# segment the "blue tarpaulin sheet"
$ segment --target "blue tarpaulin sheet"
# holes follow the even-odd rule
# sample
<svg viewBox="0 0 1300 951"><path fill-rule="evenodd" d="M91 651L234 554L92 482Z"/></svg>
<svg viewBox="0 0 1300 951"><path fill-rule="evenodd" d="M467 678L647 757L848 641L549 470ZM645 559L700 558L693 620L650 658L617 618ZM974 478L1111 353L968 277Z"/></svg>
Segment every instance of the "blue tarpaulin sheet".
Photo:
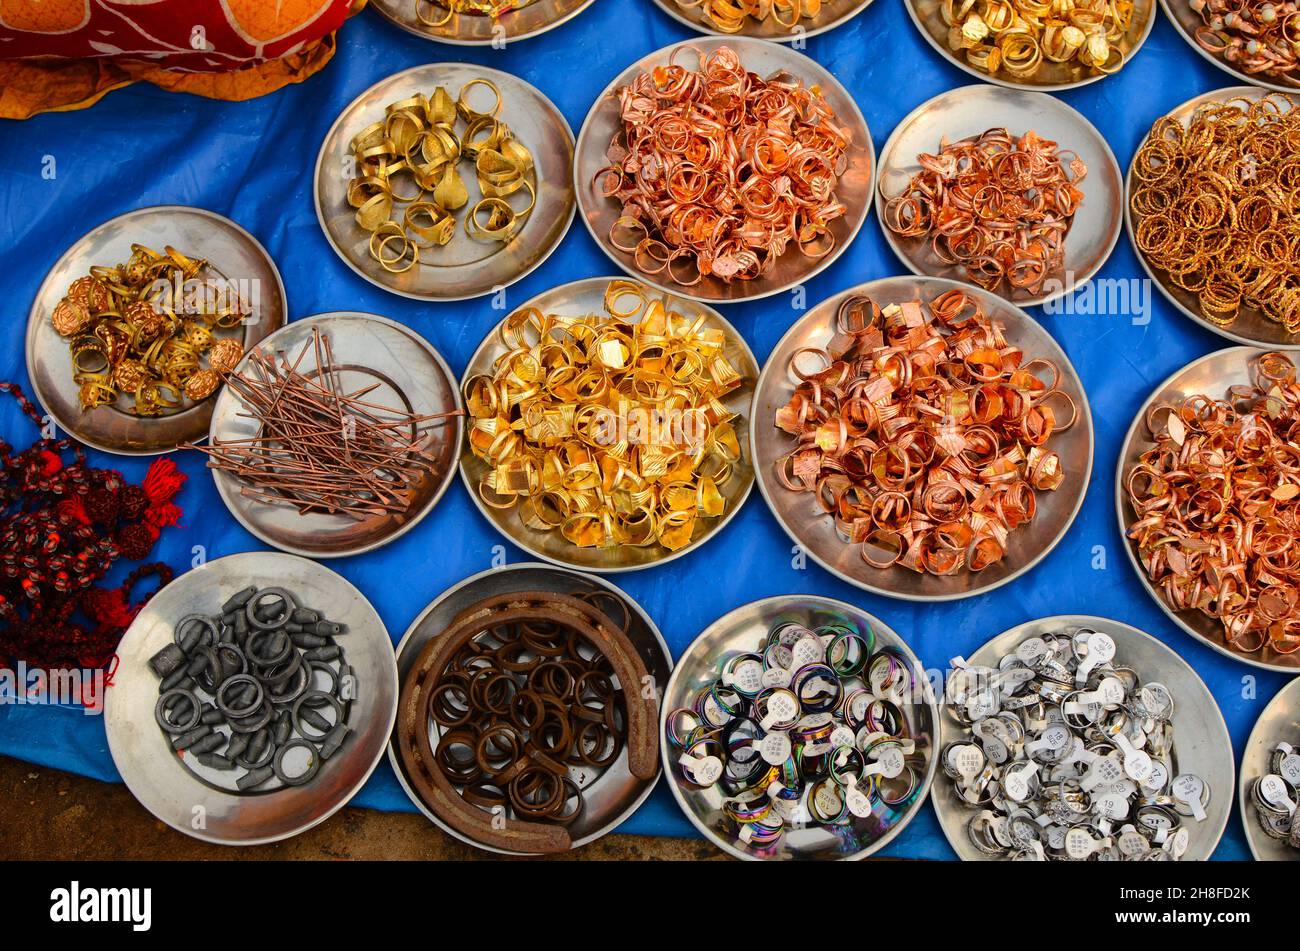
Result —
<svg viewBox="0 0 1300 951"><path fill-rule="evenodd" d="M0 377L25 383L23 324L41 279L65 248L94 225L129 210L155 204L186 204L214 210L239 222L266 246L283 275L291 318L338 310L370 311L406 323L432 342L458 374L500 316L488 300L427 304L386 293L355 276L329 248L313 210L311 173L321 141L339 111L370 85L397 71L424 63L464 60L516 73L548 95L577 131L599 91L632 60L693 34L646 0L597 0L584 14L547 34L500 49L443 46L408 35L369 10L344 25L335 60L316 77L253 101L232 104L166 93L144 83L113 92L91 109L0 124L0 265L9 324L0 358ZM1096 613L1127 622L1167 642L1195 667L1218 699L1239 755L1253 723L1284 678L1220 656L1176 628L1144 592L1124 553L1113 502L1115 466L1122 438L1138 407L1167 374L1227 343L1191 322L1152 290L1147 314L1036 315L1063 346L1083 379L1095 418L1097 450L1087 502L1064 541L1033 572L985 596L944 604L916 604L863 593L810 562L798 568L788 540L756 491L721 535L679 561L615 578L655 618L676 657L712 619L751 600L786 593L819 593L857 604L902 633L930 669L1022 621L1064 613ZM918 34L900 0L877 0L863 14L828 34L808 39L806 52L834 73L858 101L879 151L897 123L924 100L975 80L944 61ZM433 513L413 531L376 552L329 563L371 598L396 642L427 602L464 577L488 568L502 539L478 513L458 479ZM1061 96L1099 127L1125 169L1152 122L1186 99L1235 82L1196 55L1159 12L1154 32L1139 54L1117 75ZM117 782L101 719L73 709L0 705L0 754ZM169 531L154 554L184 569L200 545L209 558L265 547L227 513L198 454L180 454L177 461L191 477L180 498L187 512L181 529ZM808 306L857 283L906 272L889 249L874 213L842 258L806 285ZM576 221L562 245L540 268L507 291L510 307L563 282L612 273L615 269ZM762 361L799 313L785 295L722 308ZM679 836L694 834L662 781L646 804L620 828L626 832ZM886 855L952 858L929 803ZM413 810L385 759L353 804L383 810ZM1144 277L1126 237L1098 276L1121 279ZM0 424L9 441L25 446L30 426L7 400L0 404ZM1221 858L1249 857L1235 814L1216 854ZM148 462L91 452L92 463L115 467L138 481ZM507 543L509 561L530 560Z"/></svg>

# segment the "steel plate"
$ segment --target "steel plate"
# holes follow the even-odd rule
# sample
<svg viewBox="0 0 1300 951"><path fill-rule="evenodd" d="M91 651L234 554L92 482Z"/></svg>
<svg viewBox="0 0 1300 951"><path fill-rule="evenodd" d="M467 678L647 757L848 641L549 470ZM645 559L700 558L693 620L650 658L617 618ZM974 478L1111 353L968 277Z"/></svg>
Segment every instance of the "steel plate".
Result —
<svg viewBox="0 0 1300 951"><path fill-rule="evenodd" d="M723 352L745 380L742 385L727 395L723 402L738 415L732 422L743 452L732 478L718 487L726 502L724 513L716 519L698 518L692 542L674 552L660 546L604 548L582 548L572 544L555 532L539 532L526 528L515 509L503 510L485 505L477 490L481 478L488 470L488 465L472 453L466 439L460 456L460 471L467 490L480 512L509 540L533 556L558 565L599 572L630 571L665 563L689 553L720 533L742 507L754 483L754 471L744 452L749 443L749 410L759 365L740 333L726 319L708 307L669 295L657 295L650 291L648 298L661 297L668 309L683 313L704 313L707 326L722 330L727 342ZM622 279L606 277L585 279L558 286L523 304L521 308L569 315L604 314L604 294L609 282ZM462 395L467 382L479 374L490 374L493 363L506 349L499 336L499 325L493 328L471 357L461 382Z"/></svg>
<svg viewBox="0 0 1300 951"><path fill-rule="evenodd" d="M366 398L382 405L409 406L416 415L451 411L460 407L458 390L450 368L434 348L411 329L389 319L370 314L342 312L297 319L258 345L258 351L282 353L293 360L311 339L313 327L330 336L338 378L346 389L379 384ZM372 516L361 521L342 515L316 514L300 515L294 506L272 504L242 495L243 481L230 473L213 469L214 482L228 509L244 527L267 544L289 552L316 558L342 557L373 550L408 532L434 507L451 481L464 428L462 415L427 424L435 438L428 450L437 460L437 469L417 485L411 510L401 515ZM256 421L247 416L244 401L227 387L219 396L212 421L211 440L249 439L260 430ZM308 374L316 368L315 355L309 352L298 369ZM248 365L248 355L236 370L242 373Z"/></svg>
<svg viewBox="0 0 1300 951"><path fill-rule="evenodd" d="M1178 34L1203 58L1238 80L1279 92L1300 92L1300 85L1279 83L1251 75L1226 62L1221 56L1215 55L1201 48L1195 38L1195 30L1204 23L1199 14L1192 10L1187 0L1160 0L1160 4Z"/></svg>
<svg viewBox="0 0 1300 951"><path fill-rule="evenodd" d="M1136 230L1141 221L1132 210L1131 202L1134 192L1133 165L1136 161L1136 150L1125 179L1124 216L1128 235L1135 255L1150 279L1168 301L1179 311L1206 329L1225 338L1245 345L1293 349L1300 348L1300 337L1286 332L1282 325L1269 320L1255 308L1242 308L1237 318L1228 326L1220 326L1202 316L1198 296L1173 284L1167 273L1154 268L1137 246ZM1190 99L1167 114L1186 126L1195 110L1204 103L1225 101L1236 98L1257 100L1269 94L1266 90L1253 86L1218 89Z"/></svg>
<svg viewBox="0 0 1300 951"><path fill-rule="evenodd" d="M308 559L274 552L249 552L213 560L173 581L148 602L121 640L115 676L105 695L105 725L109 748L118 772L138 801L158 819L177 830L207 842L230 845L260 845L285 839L314 827L344 806L368 779L381 758L396 717L399 687L392 645L382 621L365 597L343 577ZM159 649L173 641L175 625L189 613L218 614L223 601L249 584L282 586L335 621L349 626L341 645L356 675L357 695L348 714L353 733L335 756L324 762L315 777L304 785L265 792L231 793L205 781L178 757L155 721L154 708L159 695L158 680L146 664Z"/></svg>
<svg viewBox="0 0 1300 951"><path fill-rule="evenodd" d="M675 20L703 34L722 36L745 36L777 42L801 41L830 31L848 22L869 7L873 0L826 0L815 17L804 17L792 26L781 25L771 18L758 22L751 17L747 18L741 30L736 33L723 33L704 21L698 9L685 9L673 0L655 0L656 5Z"/></svg>
<svg viewBox="0 0 1300 951"><path fill-rule="evenodd" d="M465 14L455 14L445 23L439 23L443 14L435 13L427 0L421 5L426 17L439 24L435 27L422 22L415 16L415 0L370 0L370 7L390 22L412 34L437 42L468 46L501 45L521 41L541 34L561 25L584 11L594 0L534 0L526 5L509 11L496 18Z"/></svg>
<svg viewBox="0 0 1300 951"><path fill-rule="evenodd" d="M1001 71L995 76L970 65L963 56L958 57L948 48L947 41L949 27L944 23L941 12L943 0L903 0L906 8L914 24L929 44L948 62L980 80L1009 88L1030 88L1046 92L1058 92L1091 84L1105 78L1107 74L1095 73L1077 63L1057 64L1045 61L1035 76L1025 80L1017 80ZM1151 33L1155 20L1155 0L1135 0L1133 19L1121 45L1125 53L1125 65L1136 55Z"/></svg>
<svg viewBox="0 0 1300 951"><path fill-rule="evenodd" d="M513 591L540 591L577 595L598 591L609 592L623 600L633 612L628 635L662 696L673 665L667 646L653 620L628 594L604 579L548 564L522 563L488 570L472 576L446 590L430 603L408 629L397 648L398 680L403 680L427 643L444 632L453 618L470 606L485 598ZM575 850L614 830L646 800L658 780L658 774L651 780L638 779L628 771L626 748L617 760L593 779L579 768L570 768L570 777L584 788L585 806L582 814L569 828ZM417 808L444 832L469 845L502 854L521 854L479 844L443 822L412 789L393 736L388 745L388 758L403 788Z"/></svg>
<svg viewBox="0 0 1300 951"><path fill-rule="evenodd" d="M342 111L323 141L314 172L314 198L317 217L332 247L353 271L371 283L402 296L424 300L457 301L485 295L516 282L540 266L557 247L572 222L576 206L572 187L573 135L561 113L540 91L516 76L483 66L460 62L421 65L385 78L363 93ZM345 197L354 170L350 142L365 127L382 119L387 105L419 93L430 95L442 85L454 99L464 85L474 79L488 79L499 88L503 100L499 116L534 157L536 205L520 232L508 243L474 241L464 230L464 217L480 196L476 178L466 161L459 168L469 194L468 205L456 212L456 234L447 246L421 250L421 263L398 275L385 271L369 253L369 233L356 223L354 210ZM482 94L485 109L491 105L490 93L475 89L470 98Z"/></svg>
<svg viewBox="0 0 1300 951"><path fill-rule="evenodd" d="M1254 783L1269 772L1271 755L1278 742L1300 744L1300 678L1289 681L1271 700L1260 715L1244 748L1239 776L1238 802L1241 821L1252 856L1258 861L1294 861L1300 859L1300 851L1270 836L1261 827L1251 793Z"/></svg>
<svg viewBox="0 0 1300 951"><path fill-rule="evenodd" d="M822 302L798 320L775 347L759 378L751 419L751 452L761 493L788 536L818 563L838 577L868 591L908 600L945 601L986 593L1017 578L1040 562L1064 537L1083 503L1091 473L1094 447L1093 423L1083 385L1064 351L1041 325L1010 303L979 288L937 278L895 276L859 285ZM1003 323L1007 340L1023 349L1027 360L1039 357L1054 361L1061 372L1060 388L1070 395L1080 412L1074 426L1050 439L1048 446L1059 453L1065 470L1065 481L1055 492L1038 492L1036 518L1011 533L1004 559L980 572L943 576L916 573L896 566L881 571L863 562L858 547L843 542L810 493L794 493L784 488L776 478L776 461L793 446L793 438L774 425L775 412L788 402L797 382L788 369L792 356L803 347L823 348L833 336L837 309L849 296L869 295L882 305L920 299L930 300L951 289L960 289L980 301L985 312Z"/></svg>
<svg viewBox="0 0 1300 951"><path fill-rule="evenodd" d="M1194 394L1205 394L1221 400L1231 385L1249 385L1249 360L1263 351L1245 347L1233 347L1199 358L1177 371L1158 386L1138 411L1126 435L1119 454L1115 485L1115 501L1119 530L1125 540L1124 549L1143 587L1171 620L1188 634L1222 654L1258 667L1292 673L1300 669L1300 654L1279 655L1271 651L1248 654L1231 648L1225 641L1221 623L1197 611L1174 612L1151 583L1139 559L1135 542L1127 537L1128 526L1136 518L1125 496L1124 483L1128 472L1144 452L1155 445L1145 424L1148 408L1156 404L1176 402Z"/></svg>
<svg viewBox="0 0 1300 951"><path fill-rule="evenodd" d="M670 787L680 807L700 833L722 851L740 859L823 860L867 858L893 841L919 812L933 782L937 761L935 740L939 709L922 664L899 634L876 617L846 603L813 595L786 595L759 600L734 609L708 626L683 653L674 669L661 708L661 756ZM868 819L854 818L850 824L830 829L817 825L787 830L777 844L761 851L742 843L729 829L730 822L721 809L726 797L717 786L704 789L685 785L677 779L676 751L666 738L667 715L676 708L691 707L698 693L718 678L720 664L730 655L758 650L775 624L791 620L813 627L846 620L876 632L876 647L896 648L907 662L920 695L901 705L908 726L907 735L916 741L916 750L907 760L921 774L917 789L897 808L879 804Z"/></svg>
<svg viewBox="0 0 1300 951"><path fill-rule="evenodd" d="M582 219L595 242L615 264L633 277L663 291L706 303L723 303L758 299L779 293L808 280L832 264L854 239L870 211L876 157L867 124L851 95L833 75L809 57L786 46L745 36L697 38L666 47L635 61L608 85L596 100L579 133L574 171L576 191ZM754 280L726 283L712 275L689 287L637 271L630 255L616 249L610 241L610 229L621 213L618 203L601 195L597 175L608 163L606 152L620 124L615 90L631 82L640 73L667 63L677 49L685 49L683 64L694 66L691 49L705 54L725 45L737 52L745 69L765 77L783 71L809 85L819 84L826 101L849 134L848 165L834 192L846 208L846 214L829 225L836 242L829 254L814 260L790 247L767 273Z"/></svg>
<svg viewBox="0 0 1300 951"><path fill-rule="evenodd" d="M51 325L51 314L72 281L89 273L91 266L109 266L128 261L132 244L141 244L161 252L167 244L210 263L214 279L244 294L252 313L237 331L222 335L241 339L246 349L285 324L288 309L280 273L264 247L238 224L216 213L197 208L173 205L148 207L129 212L95 227L65 251L44 279L30 310L26 338L27 369L37 400L63 431L95 449L123 455L150 455L170 451L182 443L202 439L207 433L216 396L195 404L187 400L182 409L151 418L136 417L125 408L131 403L123 397L115 404L82 411L73 375L68 342Z"/></svg>
<svg viewBox="0 0 1300 951"><path fill-rule="evenodd" d="M1133 667L1144 682L1155 681L1166 685L1174 700L1174 755L1177 773L1198 774L1211 788L1206 821L1186 823L1191 838L1183 861L1209 860L1221 838L1232 810L1234 784L1234 762L1231 742L1224 719L1210 691L1192 668L1179 655L1155 637L1121 622L1088 615L1061 615L1022 623L998 635L965 659L970 665L996 667L998 660L1025 639L1064 629L1086 627L1108 634L1115 640L1117 649L1114 663ZM967 823L979 812L960 802L946 773L937 780L933 801L943 832L957 855L966 862L991 859L973 846L967 833ZM962 726L944 703L940 725L940 748L965 736Z"/></svg>
<svg viewBox="0 0 1300 951"><path fill-rule="evenodd" d="M954 142L996 128L1005 128L1015 137L1031 131L1058 144L1062 152L1074 152L1089 169L1080 187L1085 197L1075 214L1065 238L1063 268L1049 274L1043 292L1035 295L1003 284L995 293L1025 308L1068 295L1092 278L1110 256L1122 231L1123 180L1115 155L1097 129L1081 114L1054 96L1025 90L982 84L953 89L921 105L899 124L881 152L876 199L877 220L892 249L912 273L971 283L963 266L947 264L935 254L929 237L902 237L886 227L884 215L886 199L904 192L912 176L922 170L916 158L922 153L937 154L944 139Z"/></svg>

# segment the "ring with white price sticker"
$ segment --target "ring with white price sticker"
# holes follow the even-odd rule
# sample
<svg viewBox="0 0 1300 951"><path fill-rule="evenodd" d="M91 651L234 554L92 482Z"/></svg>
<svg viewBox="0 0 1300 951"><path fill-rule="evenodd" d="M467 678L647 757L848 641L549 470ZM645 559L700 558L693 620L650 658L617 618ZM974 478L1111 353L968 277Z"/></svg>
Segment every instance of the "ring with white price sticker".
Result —
<svg viewBox="0 0 1300 951"><path fill-rule="evenodd" d="M720 757L712 755L691 755L684 752L678 759L679 764L694 784L701 786L711 786L720 779L723 771L723 764Z"/></svg>

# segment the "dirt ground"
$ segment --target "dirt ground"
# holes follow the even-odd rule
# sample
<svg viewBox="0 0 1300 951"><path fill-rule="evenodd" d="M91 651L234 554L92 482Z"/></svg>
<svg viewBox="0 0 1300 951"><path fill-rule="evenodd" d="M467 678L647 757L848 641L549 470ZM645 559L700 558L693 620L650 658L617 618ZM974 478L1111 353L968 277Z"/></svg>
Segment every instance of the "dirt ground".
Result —
<svg viewBox="0 0 1300 951"><path fill-rule="evenodd" d="M401 860L480 860L500 857L468 847L442 832L421 815L384 813L348 807L317 827L287 841L267 846L233 848L205 843L176 832L153 818L121 784L108 784L0 756L0 859L125 860L171 859L330 860L394 859ZM719 859L723 856L706 842L611 834L567 857L584 860L680 860Z"/></svg>

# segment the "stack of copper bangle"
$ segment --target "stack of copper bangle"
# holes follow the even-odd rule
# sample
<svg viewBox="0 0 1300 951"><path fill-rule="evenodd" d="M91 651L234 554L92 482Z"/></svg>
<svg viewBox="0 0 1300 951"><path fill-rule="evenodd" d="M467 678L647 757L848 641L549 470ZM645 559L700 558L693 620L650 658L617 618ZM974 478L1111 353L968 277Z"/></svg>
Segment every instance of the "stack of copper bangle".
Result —
<svg viewBox="0 0 1300 951"><path fill-rule="evenodd" d="M1079 186L1088 169L1079 157L1030 131L1017 137L1000 127L951 143L943 141L937 154L918 155L921 171L913 175L903 193L888 199L882 216L888 229L901 236L928 239L935 255L946 264L961 266L971 281L997 293L1005 281L1011 289L1038 295L1048 277L1064 270L1064 242L1074 216L1084 196Z"/></svg>
<svg viewBox="0 0 1300 951"><path fill-rule="evenodd" d="M787 405L777 411L774 424L796 438L796 445L776 462L778 479L787 490L810 493L847 543L858 545L864 562L879 570L895 565L942 576L981 570L1003 559L1010 532L1035 517L1035 490L1055 490L1065 476L1061 459L1046 443L1073 425L1079 413L1071 397L1059 388L1060 370L1047 359L1029 359L1003 336L1003 330L968 293L952 289L929 302L913 301L883 307L865 296L846 299L837 316L837 333L824 349L804 348L794 354L789 371L801 381ZM1071 415L1062 426L1050 402L1065 403Z"/></svg>
<svg viewBox="0 0 1300 951"><path fill-rule="evenodd" d="M693 286L709 275L725 282L754 280L769 270L792 243L808 258L822 258L835 247L830 223L846 213L834 192L848 164L849 131L841 125L817 86L807 86L785 75L765 79L745 69L735 49L723 46L701 55L697 70L672 62L686 47L678 47L667 65L645 72L617 90L620 126L607 152L611 164L596 174L604 197L616 200L623 210L611 229L610 244L630 255L641 273L664 276L681 286Z"/></svg>
<svg viewBox="0 0 1300 951"><path fill-rule="evenodd" d="M584 597L537 591L496 595L468 607L421 650L405 679L399 705L398 750L413 788L435 815L477 843L514 852L559 852L572 846L568 829L584 812L583 790L613 765L626 748L628 770L639 779L653 779L658 767L657 702L645 665L626 634L633 615L623 600L603 592ZM613 610L622 619L616 622L605 609Z"/></svg>
<svg viewBox="0 0 1300 951"><path fill-rule="evenodd" d="M1222 400L1198 393L1174 405L1158 404L1150 406L1144 419L1155 443L1127 473L1123 487L1136 516L1128 528L1148 577L1174 611L1199 611L1222 624L1226 644L1243 653L1291 654L1300 649L1300 508L1300 389L1291 357L1273 351L1254 358L1250 386L1233 386Z"/></svg>
<svg viewBox="0 0 1300 951"><path fill-rule="evenodd" d="M1134 215L1134 243L1152 268L1166 273L1171 283L1195 296L1202 316L1221 327L1234 323L1243 308L1254 308L1290 333L1300 332L1300 110L1295 99L1276 93L1254 100L1244 97L1202 104L1185 123L1170 115L1157 120L1134 159L1131 209Z"/></svg>

